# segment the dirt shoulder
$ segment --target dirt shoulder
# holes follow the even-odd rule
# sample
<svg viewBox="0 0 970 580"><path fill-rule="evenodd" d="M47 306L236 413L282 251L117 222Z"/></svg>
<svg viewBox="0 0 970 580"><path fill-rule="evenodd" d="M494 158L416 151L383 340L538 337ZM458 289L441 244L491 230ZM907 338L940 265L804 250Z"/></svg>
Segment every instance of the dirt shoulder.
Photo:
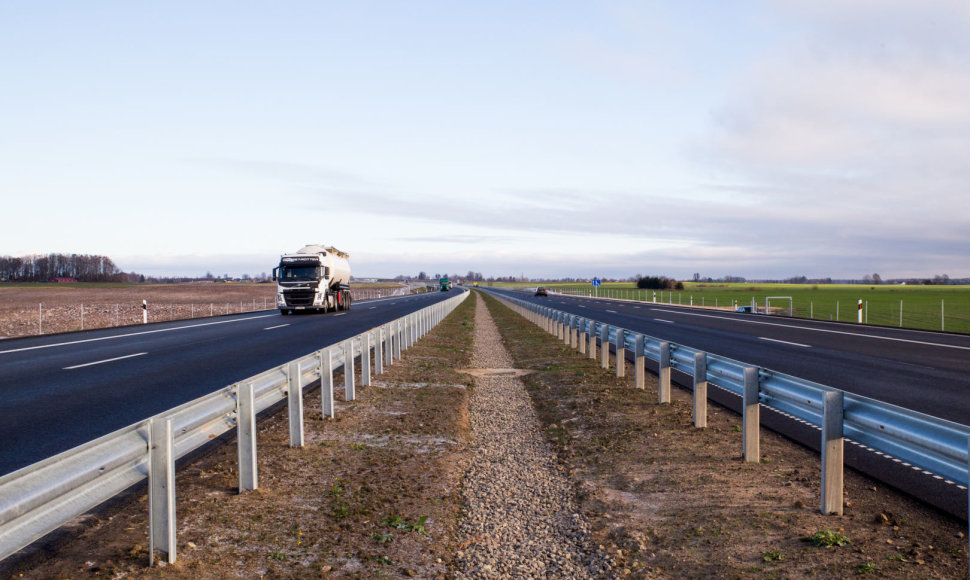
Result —
<svg viewBox="0 0 970 580"><path fill-rule="evenodd" d="M568 347L490 298L486 301L517 367L538 371L523 378L550 441L558 447L560 458L571 470L584 513L590 520L596 539L614 557L619 573L641 578L842 578L866 575L894 578L963 578L967 576L966 524L847 469L845 476L845 516L838 517L819 514L820 462L816 454L769 432L762 431L760 465L742 462L740 416L712 404L706 429L694 429L690 394L675 388L672 405L657 405L657 380L648 375L646 390L633 389L631 365L624 380ZM829 539L845 538L842 546L817 547L805 539L827 530Z"/></svg>

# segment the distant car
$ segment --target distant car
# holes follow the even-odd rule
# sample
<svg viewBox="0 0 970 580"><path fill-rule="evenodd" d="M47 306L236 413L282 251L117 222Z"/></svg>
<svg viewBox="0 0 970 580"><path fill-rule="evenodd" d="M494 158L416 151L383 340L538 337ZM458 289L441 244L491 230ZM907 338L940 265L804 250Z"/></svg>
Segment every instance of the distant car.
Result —
<svg viewBox="0 0 970 580"><path fill-rule="evenodd" d="M535 292L535 296L541 296L545 297L548 296L547 289L543 287L537 287Z"/></svg>
<svg viewBox="0 0 970 580"><path fill-rule="evenodd" d="M740 313L755 313L756 315L760 311L755 307L749 305L747 306L741 306L736 308L735 312Z"/></svg>

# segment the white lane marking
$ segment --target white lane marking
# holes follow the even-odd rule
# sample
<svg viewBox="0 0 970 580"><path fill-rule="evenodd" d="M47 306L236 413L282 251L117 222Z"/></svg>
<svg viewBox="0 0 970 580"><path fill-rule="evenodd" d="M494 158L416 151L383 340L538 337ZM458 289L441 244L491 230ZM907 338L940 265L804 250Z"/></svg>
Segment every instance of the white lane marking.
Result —
<svg viewBox="0 0 970 580"><path fill-rule="evenodd" d="M654 319L654 321L659 322L670 324L677 324L673 321L662 319Z"/></svg>
<svg viewBox="0 0 970 580"><path fill-rule="evenodd" d="M374 309L378 308L375 306L373 306L368 309Z"/></svg>
<svg viewBox="0 0 970 580"><path fill-rule="evenodd" d="M286 324L285 324L274 326L264 328L264 330L271 330L286 327L291 325L288 323Z"/></svg>
<svg viewBox="0 0 970 580"><path fill-rule="evenodd" d="M809 327L805 326L791 325L750 320L745 318L732 319L736 322L779 327L791 330L801 330L814 332L845 335L863 338L922 345L970 351L970 347L899 338L871 335L855 332L842 331ZM709 318L713 318L721 320L733 320L728 317L722 316L717 316L686 312L679 311L663 310L657 309L660 311L689 316L693 316Z"/></svg>
<svg viewBox="0 0 970 580"><path fill-rule="evenodd" d="M123 338L144 335L174 331L186 329L239 322L269 317L280 316L276 313L269 315L265 315L225 321L213 322L169 328L123 334L111 336L58 343L1 351L0 354L4 354L64 346Z"/></svg>
<svg viewBox="0 0 970 580"><path fill-rule="evenodd" d="M578 307L583 308L588 308L584 305L578 305Z"/></svg>
<svg viewBox="0 0 970 580"><path fill-rule="evenodd" d="M605 312L615 314L617 314L617 311L611 310L605 310Z"/></svg>
<svg viewBox="0 0 970 580"><path fill-rule="evenodd" d="M807 348L812 348L812 346L804 344L787 341L765 337L757 337L761 340L767 341L789 345L798 347Z"/></svg>
<svg viewBox="0 0 970 580"><path fill-rule="evenodd" d="M119 357L72 366L66 367L62 370L71 370L102 364L135 357L142 356L148 354L147 352L141 352L143 353L138 353Z"/></svg>
<svg viewBox="0 0 970 580"><path fill-rule="evenodd" d="M345 315L347 313L345 312L340 312L342 313L334 314L334 317L341 316Z"/></svg>

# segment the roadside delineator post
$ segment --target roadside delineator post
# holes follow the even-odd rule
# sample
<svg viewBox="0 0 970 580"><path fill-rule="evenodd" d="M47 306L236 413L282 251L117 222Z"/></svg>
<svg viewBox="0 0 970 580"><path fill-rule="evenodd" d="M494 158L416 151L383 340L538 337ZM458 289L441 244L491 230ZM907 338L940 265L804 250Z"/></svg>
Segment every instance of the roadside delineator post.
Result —
<svg viewBox="0 0 970 580"><path fill-rule="evenodd" d="M694 426L697 428L706 428L707 424L707 389L708 385L707 378L707 353L700 352L695 354L694 363L693 408L694 416Z"/></svg>
<svg viewBox="0 0 970 580"><path fill-rule="evenodd" d="M844 391L828 391L823 394L822 446L821 444L822 484L821 511L823 515L843 515L843 507L844 435L843 431L844 411Z"/></svg>
<svg viewBox="0 0 970 580"><path fill-rule="evenodd" d="M754 367L748 367L744 369L743 382L743 411L742 422L743 454L745 462L752 463L760 463L760 412L759 389L759 369Z"/></svg>
<svg viewBox="0 0 970 580"><path fill-rule="evenodd" d="M143 310L143 324L147 324L148 322L148 311L147 300L143 300L142 308Z"/></svg>

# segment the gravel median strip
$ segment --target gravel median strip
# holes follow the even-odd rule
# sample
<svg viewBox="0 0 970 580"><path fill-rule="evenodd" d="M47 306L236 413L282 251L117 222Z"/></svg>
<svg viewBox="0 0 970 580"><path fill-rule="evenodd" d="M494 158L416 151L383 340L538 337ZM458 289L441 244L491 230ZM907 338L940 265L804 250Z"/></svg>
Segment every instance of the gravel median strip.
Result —
<svg viewBox="0 0 970 580"><path fill-rule="evenodd" d="M460 548L455 560L455 578L492 578L513 576L519 578L555 578L612 577L609 558L592 545L588 526L573 498L572 485L553 451L545 442L529 398L520 379L508 374L514 363L503 345L498 330L481 299L476 304L474 349L471 364L478 369L502 369L495 375L476 373L475 388L470 401L470 421L472 433L471 455L463 486L464 514L459 532Z"/></svg>

